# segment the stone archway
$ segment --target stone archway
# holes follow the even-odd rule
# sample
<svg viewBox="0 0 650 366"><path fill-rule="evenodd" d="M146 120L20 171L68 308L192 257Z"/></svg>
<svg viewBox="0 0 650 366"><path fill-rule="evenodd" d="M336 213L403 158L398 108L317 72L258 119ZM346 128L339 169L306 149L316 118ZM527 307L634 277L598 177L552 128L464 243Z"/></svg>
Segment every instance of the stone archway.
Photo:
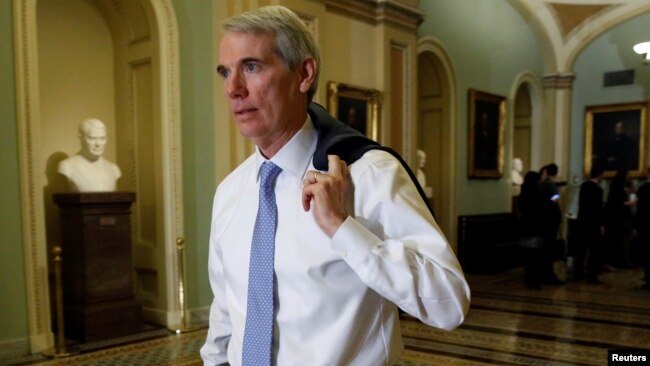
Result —
<svg viewBox="0 0 650 366"><path fill-rule="evenodd" d="M119 44L115 47L116 80L115 120L124 121L115 124L116 135L128 134L128 130L146 126L159 132L150 139L156 142L149 145L137 138L125 137L120 143L128 153L116 156L118 163L123 164L127 181L123 189L143 191L143 187L137 183L146 159L154 166L152 173L158 183L153 198L147 202L155 205L153 212L156 218L156 243L154 251L142 253L164 276L160 282L160 300L151 307L149 318L168 326L178 324L178 272L175 246L176 238L183 236L180 130L180 104L178 34L173 7L170 0L116 1L95 0L89 2L105 19L113 40ZM19 0L14 2L17 100L21 184L22 192L21 199L25 262L25 270L30 347L32 354L52 347L51 321L48 280L47 230L43 188L46 184L47 156L52 152L44 150L43 142L48 131L43 129L42 97L40 93L41 82L38 52L38 0ZM129 58L129 50L118 46L128 40L127 35L143 36L142 29L138 29L142 19L146 19L150 33L141 38L150 40L146 57L141 57L144 42L130 42L136 47ZM148 84L134 82L136 72L125 72L123 77L116 75L131 67L136 68L146 63L148 58L150 65ZM141 98L134 94L121 91L144 85L146 97ZM149 103L149 114L144 117L133 112L144 103ZM137 151L147 151L151 156L139 156ZM133 253L144 252L136 247ZM137 207L141 211L147 208Z"/></svg>
<svg viewBox="0 0 650 366"><path fill-rule="evenodd" d="M426 37L418 40L418 138L418 148L423 148L427 154L428 161L425 171L428 181L433 189L433 205L438 223L453 247L455 247L457 222L456 217L457 208L456 186L457 174L455 161L456 157L457 112L455 72L449 57L442 44L432 37Z"/></svg>

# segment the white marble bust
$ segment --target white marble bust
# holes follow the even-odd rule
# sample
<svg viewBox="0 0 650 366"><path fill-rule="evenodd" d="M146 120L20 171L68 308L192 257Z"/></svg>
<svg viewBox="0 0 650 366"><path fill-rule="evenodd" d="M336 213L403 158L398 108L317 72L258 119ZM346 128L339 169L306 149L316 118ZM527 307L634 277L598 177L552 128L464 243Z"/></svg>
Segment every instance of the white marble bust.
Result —
<svg viewBox="0 0 650 366"><path fill-rule="evenodd" d="M512 184L512 196L518 196L521 190L521 186L523 182L523 178L522 174L523 168L523 164L522 160L518 158L514 158L512 162L511 180Z"/></svg>
<svg viewBox="0 0 650 366"><path fill-rule="evenodd" d="M58 172L65 176L68 182L70 191L75 192L100 192L115 191L117 181L121 175L121 171L117 165L103 158L105 147L107 140L106 128L103 122L97 119L91 118L83 121L79 127L79 137L81 145L81 150L77 153L60 162L58 168Z"/></svg>
<svg viewBox="0 0 650 366"><path fill-rule="evenodd" d="M423 169L425 165L426 161L426 155L424 151L419 149L418 149L416 153L417 158L418 168L416 172L416 177L418 181L422 187L426 187L426 177L424 172Z"/></svg>
<svg viewBox="0 0 650 366"><path fill-rule="evenodd" d="M418 168L416 172L416 177L420 185L423 189L427 197L432 198L432 187L427 187L426 183L426 177L423 169L426 163L426 154L422 149L418 149L416 153Z"/></svg>

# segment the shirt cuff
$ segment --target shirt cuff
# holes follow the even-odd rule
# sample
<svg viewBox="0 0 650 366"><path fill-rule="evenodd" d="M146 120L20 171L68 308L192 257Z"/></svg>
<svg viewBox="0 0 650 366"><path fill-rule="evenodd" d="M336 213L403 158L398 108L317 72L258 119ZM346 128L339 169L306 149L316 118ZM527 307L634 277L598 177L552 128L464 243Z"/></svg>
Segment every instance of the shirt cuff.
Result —
<svg viewBox="0 0 650 366"><path fill-rule="evenodd" d="M331 248L344 259L348 263L353 267L363 261L374 248L381 244L381 240L354 218L348 216L347 218L335 233L331 240Z"/></svg>

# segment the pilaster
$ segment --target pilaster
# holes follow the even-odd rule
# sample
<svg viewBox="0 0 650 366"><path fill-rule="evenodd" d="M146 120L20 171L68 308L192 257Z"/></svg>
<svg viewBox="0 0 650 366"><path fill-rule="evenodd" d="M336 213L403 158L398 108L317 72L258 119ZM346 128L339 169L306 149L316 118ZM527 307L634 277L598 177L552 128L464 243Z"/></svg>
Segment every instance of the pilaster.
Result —
<svg viewBox="0 0 650 366"><path fill-rule="evenodd" d="M542 127L540 136L542 140L540 146L546 146L540 153L541 164L547 164L553 162L557 164L559 168L558 180L567 180L570 158L570 151L569 147L570 139L570 128L571 106L573 82L576 79L574 73L557 73L555 74L548 74L543 76L543 85L546 99L544 115L545 122Z"/></svg>

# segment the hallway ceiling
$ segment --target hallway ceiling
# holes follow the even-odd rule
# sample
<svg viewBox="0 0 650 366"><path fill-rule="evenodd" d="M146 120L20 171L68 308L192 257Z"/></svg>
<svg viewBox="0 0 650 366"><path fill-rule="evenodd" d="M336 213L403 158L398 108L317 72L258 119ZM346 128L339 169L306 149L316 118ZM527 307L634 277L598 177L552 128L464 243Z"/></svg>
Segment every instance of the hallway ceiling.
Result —
<svg viewBox="0 0 650 366"><path fill-rule="evenodd" d="M548 65L554 65L555 72L563 73L570 72L572 65L580 51L593 40L604 32L620 23L643 13L650 11L650 0L508 0L512 6L519 10L522 14L533 26L540 35ZM643 37L647 35L639 35Z"/></svg>
<svg viewBox="0 0 650 366"><path fill-rule="evenodd" d="M632 9L645 5L649 2L646 0L637 1L633 0L533 0L533 2L539 2L543 4L554 17L554 22L545 25L555 27L565 39L574 31L588 22L606 19L615 14L618 9L625 7Z"/></svg>

